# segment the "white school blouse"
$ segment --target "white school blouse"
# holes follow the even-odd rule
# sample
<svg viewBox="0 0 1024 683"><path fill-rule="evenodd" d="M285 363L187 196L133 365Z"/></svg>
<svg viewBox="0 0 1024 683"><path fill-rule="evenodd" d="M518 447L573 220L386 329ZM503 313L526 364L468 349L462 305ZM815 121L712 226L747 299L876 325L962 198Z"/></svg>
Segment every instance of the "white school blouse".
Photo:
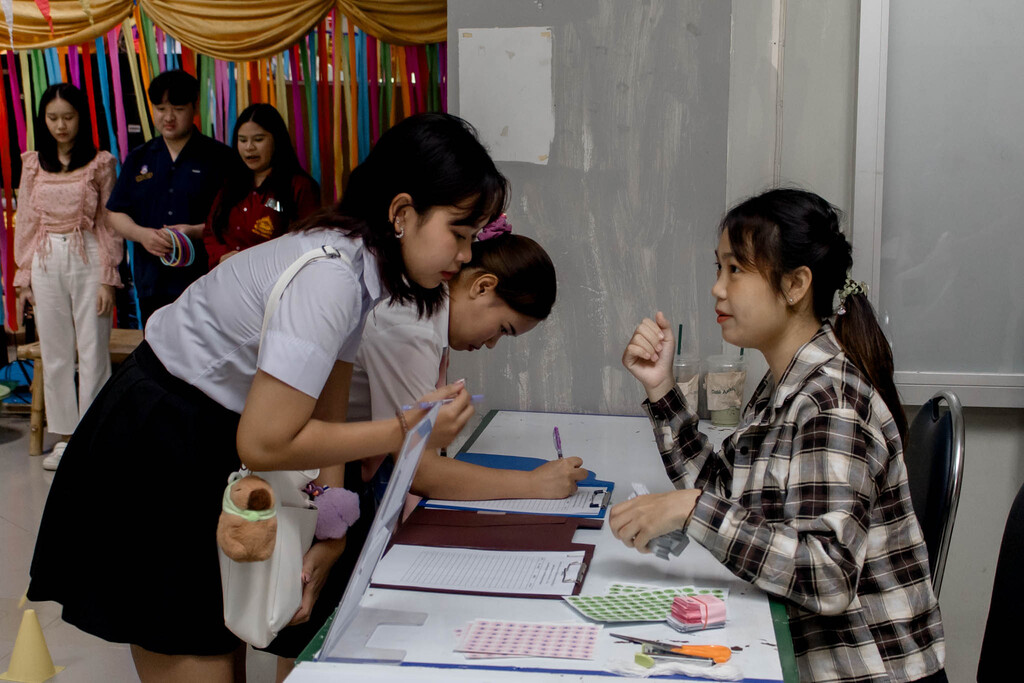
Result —
<svg viewBox="0 0 1024 683"><path fill-rule="evenodd" d="M398 406L411 403L436 388L442 371L441 364L447 359L449 304L446 296L441 308L431 317L420 318L414 303L393 305L387 300L379 302L366 319L362 344L357 351L350 388L348 418L353 421L387 419L393 417Z"/></svg>
<svg viewBox="0 0 1024 683"><path fill-rule="evenodd" d="M193 385L226 408L241 413L257 368L314 398L319 396L336 361L354 362L360 341L364 319L382 295L376 260L359 239L350 239L335 229L292 233L238 253L192 284L174 303L155 312L146 326L145 337L154 352L171 374ZM305 252L328 244L348 256L350 263L341 258L325 258L305 265L286 288L278 308L270 320L260 354L260 336L266 303L279 276Z"/></svg>

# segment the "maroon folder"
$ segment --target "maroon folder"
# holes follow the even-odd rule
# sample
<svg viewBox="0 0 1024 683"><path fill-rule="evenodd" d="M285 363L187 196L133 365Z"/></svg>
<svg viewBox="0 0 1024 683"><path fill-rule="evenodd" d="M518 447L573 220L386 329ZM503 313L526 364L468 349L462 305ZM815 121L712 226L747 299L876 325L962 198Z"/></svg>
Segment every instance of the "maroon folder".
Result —
<svg viewBox="0 0 1024 683"><path fill-rule="evenodd" d="M572 543L576 528L587 528L589 519L545 515L499 514L460 510L434 509L417 507L393 535L389 545L408 545L505 551L512 550L535 552L554 551L560 552L583 551L585 555L571 594L579 594L587 569L593 560L594 545ZM468 594L510 597L560 598L562 596L499 592L464 591ZM376 587L440 592L459 593L463 591L372 583Z"/></svg>

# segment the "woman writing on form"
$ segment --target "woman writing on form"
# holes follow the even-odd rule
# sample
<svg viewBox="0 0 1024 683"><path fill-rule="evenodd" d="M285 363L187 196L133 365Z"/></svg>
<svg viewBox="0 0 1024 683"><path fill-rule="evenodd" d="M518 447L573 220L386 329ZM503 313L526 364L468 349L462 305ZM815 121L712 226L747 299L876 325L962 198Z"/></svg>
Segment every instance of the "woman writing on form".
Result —
<svg viewBox="0 0 1024 683"><path fill-rule="evenodd" d="M686 405L672 378L672 327L661 313L639 324L623 355L623 364L643 385L658 447L676 491L638 497L615 506L609 515L613 533L627 545L645 552L650 539L681 528L739 577L786 601L801 681L945 681L943 631L938 605L932 590L926 545L911 503L902 451L907 425L893 379L892 355L861 284L848 279L852 248L840 230L836 210L814 193L783 189L766 192L731 209L722 222L716 256L718 276L712 290L723 338L733 345L761 350L771 368L747 405L738 428L716 453L698 430L694 407Z"/></svg>
<svg viewBox="0 0 1024 683"><path fill-rule="evenodd" d="M470 352L493 347L504 337L519 337L532 330L549 315L555 300L557 287L554 266L543 248L529 237L511 234L511 227L504 216L483 229L473 245L473 257L448 283L449 296L438 315L428 319L419 318L412 307L382 303L368 317L363 344L357 354L350 397L351 419L378 419L433 387L444 383L449 350ZM563 498L575 492L577 482L587 475L578 456L549 462L532 471L496 470L446 458L430 451L422 457L411 492L431 498L473 500L512 498ZM381 458L364 461L364 479L372 476Z"/></svg>

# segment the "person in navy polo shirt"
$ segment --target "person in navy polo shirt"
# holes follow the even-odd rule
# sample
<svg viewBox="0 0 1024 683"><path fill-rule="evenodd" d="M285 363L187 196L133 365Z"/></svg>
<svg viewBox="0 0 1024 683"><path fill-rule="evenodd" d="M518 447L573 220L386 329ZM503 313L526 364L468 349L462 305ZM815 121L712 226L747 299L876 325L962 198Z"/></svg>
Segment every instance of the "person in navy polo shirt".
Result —
<svg viewBox="0 0 1024 683"><path fill-rule="evenodd" d="M133 253L132 272L144 324L155 310L174 301L189 285L207 271L207 261L202 238L205 221L214 199L228 174L239 171L237 156L225 145L201 134L193 124L199 93L199 82L185 71L173 70L158 74L148 88L155 128L161 134L132 151L125 162L116 185L107 203L110 224L124 239L136 242ZM164 227L174 228L189 237L196 252L192 266L173 267L162 264L160 258L171 254L172 241Z"/></svg>

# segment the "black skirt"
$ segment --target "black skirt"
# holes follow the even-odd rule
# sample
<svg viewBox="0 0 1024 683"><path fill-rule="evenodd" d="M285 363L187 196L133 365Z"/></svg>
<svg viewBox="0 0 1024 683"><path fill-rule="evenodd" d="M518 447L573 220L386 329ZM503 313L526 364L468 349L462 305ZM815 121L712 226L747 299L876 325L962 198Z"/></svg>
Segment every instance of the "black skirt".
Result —
<svg viewBox="0 0 1024 683"><path fill-rule="evenodd" d="M131 643L154 652L176 655L215 655L233 652L241 641L225 627L216 538L222 495L229 475L241 466L235 444L239 416L168 372L144 341L104 386L73 434L53 480L41 522L30 572L29 600L62 603L64 621L110 642ZM350 562L338 561L307 624L285 629L268 649L282 655L295 657L334 609L352 568Z"/></svg>

